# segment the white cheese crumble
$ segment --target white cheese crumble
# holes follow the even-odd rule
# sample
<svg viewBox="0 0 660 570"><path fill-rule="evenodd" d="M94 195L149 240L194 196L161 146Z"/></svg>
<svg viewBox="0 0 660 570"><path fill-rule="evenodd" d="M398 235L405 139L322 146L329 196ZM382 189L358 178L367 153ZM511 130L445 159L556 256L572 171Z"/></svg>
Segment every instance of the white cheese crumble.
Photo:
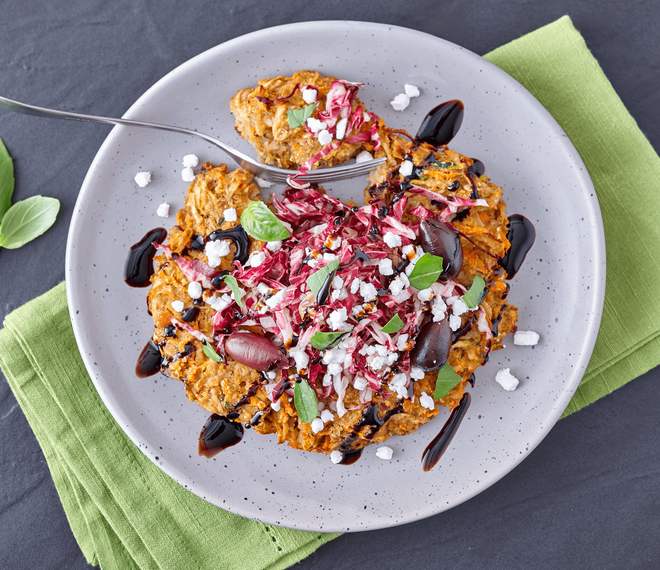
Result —
<svg viewBox="0 0 660 570"><path fill-rule="evenodd" d="M150 171L140 171L135 174L134 180L138 187L143 188L150 184L152 176Z"/></svg>
<svg viewBox="0 0 660 570"><path fill-rule="evenodd" d="M406 95L410 98L412 98L420 96L420 89L416 86L412 84L405 84L404 87L404 91Z"/></svg>
<svg viewBox="0 0 660 570"><path fill-rule="evenodd" d="M214 268L220 265L222 258L230 253L230 244L228 240L217 240L215 241L208 241L205 245L204 251L207 258L208 264L210 267Z"/></svg>
<svg viewBox="0 0 660 570"><path fill-rule="evenodd" d="M184 303L179 300L175 300L171 302L171 306L174 311L179 312L183 311L184 307Z"/></svg>
<svg viewBox="0 0 660 570"><path fill-rule="evenodd" d="M196 168L199 164L199 159L197 155L193 154L188 154L183 156L182 161L182 166L185 168Z"/></svg>
<svg viewBox="0 0 660 570"><path fill-rule="evenodd" d="M305 103L310 104L316 102L317 98L317 90L313 88L306 88L301 89L301 95Z"/></svg>
<svg viewBox="0 0 660 570"><path fill-rule="evenodd" d="M402 293L409 286L409 281L407 277L403 274L399 274L391 281L388 287L392 295L396 296Z"/></svg>
<svg viewBox="0 0 660 570"><path fill-rule="evenodd" d="M388 230L383 236L383 240L390 248L401 247L402 241L400 236Z"/></svg>
<svg viewBox="0 0 660 570"><path fill-rule="evenodd" d="M458 330L460 328L462 321L460 317L456 315L453 314L449 316L449 325L451 330L454 331Z"/></svg>
<svg viewBox="0 0 660 570"><path fill-rule="evenodd" d="M165 218L169 217L170 211L170 204L166 202L164 202L159 205L156 212L159 217Z"/></svg>
<svg viewBox="0 0 660 570"><path fill-rule="evenodd" d="M307 126L312 133L317 133L325 129L326 126L324 122L320 120L313 117L309 117L306 122Z"/></svg>
<svg viewBox="0 0 660 570"><path fill-rule="evenodd" d="M390 104L395 111L403 111L409 106L410 102L410 97L404 93L400 93L393 98L390 102Z"/></svg>
<svg viewBox="0 0 660 570"><path fill-rule="evenodd" d="M360 285L360 294L364 301L368 302L376 299L378 294L377 289L374 285L370 283L362 282Z"/></svg>
<svg viewBox="0 0 660 570"><path fill-rule="evenodd" d="M327 129L323 129L318 133L317 138L319 143L323 146L330 144L332 141L332 136L328 130Z"/></svg>
<svg viewBox="0 0 660 570"><path fill-rule="evenodd" d="M452 306L452 311L454 315L459 316L463 315L463 314L472 310L467 306L461 297L452 297L448 299L448 303Z"/></svg>
<svg viewBox="0 0 660 570"><path fill-rule="evenodd" d="M433 316L433 322L439 322L445 319L446 314L447 306L445 302L442 297L438 295L434 300L431 308L431 312Z"/></svg>
<svg viewBox="0 0 660 570"><path fill-rule="evenodd" d="M357 278L354 278L352 282L351 281L350 290L351 294L356 294L358 291L362 282L361 279Z"/></svg>
<svg viewBox="0 0 660 570"><path fill-rule="evenodd" d="M321 432L324 428L324 423L322 419L317 417L311 423L311 428L313 433L315 434Z"/></svg>
<svg viewBox="0 0 660 570"><path fill-rule="evenodd" d="M334 289L331 293L331 302L338 301L340 301L346 299L348 295L347 291L342 289Z"/></svg>
<svg viewBox="0 0 660 570"><path fill-rule="evenodd" d="M340 464L343 459L343 453L337 450L335 450L330 453L330 459L333 464Z"/></svg>
<svg viewBox="0 0 660 570"><path fill-rule="evenodd" d="M391 447L387 446L379 446L376 451L376 455L379 459L388 461L392 459L393 454L393 450Z"/></svg>
<svg viewBox="0 0 660 570"><path fill-rule="evenodd" d="M325 410L321 411L320 418L325 424L334 420L334 416L332 412L327 409L323 409Z"/></svg>
<svg viewBox="0 0 660 570"><path fill-rule="evenodd" d="M202 295L202 284L196 281L193 281L188 284L188 295L193 299L199 299Z"/></svg>
<svg viewBox="0 0 660 570"><path fill-rule="evenodd" d="M230 295L226 294L221 295L223 296L215 296L208 298L207 303L217 312L221 312L225 309L232 304L233 300Z"/></svg>
<svg viewBox="0 0 660 570"><path fill-rule="evenodd" d="M431 287L424 289L418 291L417 294L418 299L423 302L427 302L431 300L433 298L434 294L434 293Z"/></svg>
<svg viewBox="0 0 660 570"><path fill-rule="evenodd" d="M348 318L346 307L342 307L334 310L329 314L327 321L332 330L336 331L342 329L345 325Z"/></svg>
<svg viewBox="0 0 660 570"><path fill-rule="evenodd" d="M409 337L409 334L405 333L404 334L400 334L398 338L397 339L397 350L403 352L401 351L406 351Z"/></svg>
<svg viewBox="0 0 660 570"><path fill-rule="evenodd" d="M424 391L420 393L419 401L421 406L427 409L431 410L435 409L435 402L433 398Z"/></svg>
<svg viewBox="0 0 660 570"><path fill-rule="evenodd" d="M394 271L393 266L392 259L388 258L383 258L378 263L378 269L380 274L384 276L388 276L393 275Z"/></svg>
<svg viewBox="0 0 660 570"><path fill-rule="evenodd" d="M270 241L266 243L266 247L269 251L276 252L280 250L282 246L282 241Z"/></svg>
<svg viewBox="0 0 660 570"><path fill-rule="evenodd" d="M338 275L335 275L332 281L331 285L333 289L337 290L342 289L344 285L344 281L342 277Z"/></svg>
<svg viewBox="0 0 660 570"><path fill-rule="evenodd" d="M309 357L307 353L303 350L295 349L289 350L289 356L293 357L297 371L300 372L307 369L309 362Z"/></svg>
<svg viewBox="0 0 660 570"><path fill-rule="evenodd" d="M365 389L368 385L367 381L364 377L360 376L356 376L353 381L353 386L356 390L361 391Z"/></svg>
<svg viewBox="0 0 660 570"><path fill-rule="evenodd" d="M399 168L399 172L402 176L406 177L412 175L414 166L411 160L404 160L401 164Z"/></svg>
<svg viewBox="0 0 660 570"><path fill-rule="evenodd" d="M424 378L425 376L425 371L418 367L414 367L414 365L411 369L411 378L415 380L419 380Z"/></svg>
<svg viewBox="0 0 660 570"><path fill-rule="evenodd" d="M355 161L356 163L360 163L368 161L373 160L373 157L371 153L365 150L363 150L356 156Z"/></svg>
<svg viewBox="0 0 660 570"><path fill-rule="evenodd" d="M391 390L396 393L400 400L408 397L408 391L406 385L407 380L406 375L402 373L397 373L399 374L395 374L393 378L388 385Z"/></svg>
<svg viewBox="0 0 660 570"><path fill-rule="evenodd" d="M233 222L237 221L238 217L237 216L237 212L235 208L228 208L223 211L223 216L225 221L229 222Z"/></svg>
<svg viewBox="0 0 660 570"><path fill-rule="evenodd" d="M261 251L257 251L252 253L251 253L248 259L248 263L249 263L251 267L255 268L260 266L264 262L266 255Z"/></svg>
<svg viewBox="0 0 660 570"><path fill-rule="evenodd" d="M338 122L336 126L335 136L338 140L342 140L344 137L346 133L346 131L348 120L347 118L343 118L338 121Z"/></svg>
<svg viewBox="0 0 660 570"><path fill-rule="evenodd" d="M195 175L194 170L190 167L184 167L181 171L181 177L182 181L187 182L191 182L195 179Z"/></svg>
<svg viewBox="0 0 660 570"><path fill-rule="evenodd" d="M517 388L519 384L519 380L511 373L510 368L505 368L498 371L495 378L496 382L506 391L513 391Z"/></svg>
<svg viewBox="0 0 660 570"><path fill-rule="evenodd" d="M514 335L514 344L520 346L534 346L538 344L540 337L539 333L530 330L528 331L516 331Z"/></svg>

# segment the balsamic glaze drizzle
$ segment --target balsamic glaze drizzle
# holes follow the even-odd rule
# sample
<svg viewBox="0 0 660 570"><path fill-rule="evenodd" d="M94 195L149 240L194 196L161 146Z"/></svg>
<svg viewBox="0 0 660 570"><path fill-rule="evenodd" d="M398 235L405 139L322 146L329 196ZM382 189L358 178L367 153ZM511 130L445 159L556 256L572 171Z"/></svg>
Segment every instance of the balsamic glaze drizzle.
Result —
<svg viewBox="0 0 660 570"><path fill-rule="evenodd" d="M429 444L425 449L422 455L422 466L424 471L430 471L439 461L449 445L456 431L460 425L470 405L471 398L469 393L465 392L458 406L452 410L448 419L438 434Z"/></svg>
<svg viewBox="0 0 660 570"><path fill-rule="evenodd" d="M159 347L151 340L145 345L138 358L135 370L137 377L144 378L155 374L160 371L162 359Z"/></svg>
<svg viewBox="0 0 660 570"><path fill-rule="evenodd" d="M203 456L210 457L227 448L237 444L241 441L244 433L244 429L242 425L231 421L227 418L213 413L207 420L200 433L198 441L198 453Z"/></svg>
<svg viewBox="0 0 660 570"><path fill-rule="evenodd" d="M504 257L500 261L500 265L506 270L508 279L513 278L520 268L528 252L534 243L536 234L534 226L531 221L521 214L514 214L509 217L509 228L507 237L512 245Z"/></svg>
<svg viewBox="0 0 660 570"><path fill-rule="evenodd" d="M136 287L146 287L150 285L150 278L154 272L153 261L156 251L154 246L154 242L161 243L167 236L167 231L163 228L159 227L151 230L144 235L141 240L131 246L129 251L129 255L125 264L124 275L125 281L129 286Z"/></svg>

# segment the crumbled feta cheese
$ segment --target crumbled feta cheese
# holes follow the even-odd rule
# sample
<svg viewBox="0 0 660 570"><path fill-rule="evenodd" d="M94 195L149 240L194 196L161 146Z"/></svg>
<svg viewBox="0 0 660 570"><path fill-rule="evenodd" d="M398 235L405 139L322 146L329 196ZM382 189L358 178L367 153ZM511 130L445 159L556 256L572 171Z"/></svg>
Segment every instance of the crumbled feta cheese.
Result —
<svg viewBox="0 0 660 570"><path fill-rule="evenodd" d="M428 288L417 291L417 295L418 299L423 302L427 302L431 300L433 298L434 294L433 290L431 288Z"/></svg>
<svg viewBox="0 0 660 570"><path fill-rule="evenodd" d="M327 129L323 129L318 133L317 138L319 143L323 146L330 144L332 141L332 136L328 130Z"/></svg>
<svg viewBox="0 0 660 570"><path fill-rule="evenodd" d="M393 98L390 102L390 104L395 111L403 111L409 106L410 102L410 97L404 93L400 93Z"/></svg>
<svg viewBox="0 0 660 570"><path fill-rule="evenodd" d="M223 296L215 296L208 298L207 303L217 312L221 312L225 309L232 304L233 300L230 295L226 294L221 295Z"/></svg>
<svg viewBox="0 0 660 570"><path fill-rule="evenodd" d="M399 168L399 172L402 176L406 177L412 175L414 166L412 161L408 160L404 160L401 164Z"/></svg>
<svg viewBox="0 0 660 570"><path fill-rule="evenodd" d="M436 296L431 307L431 312L433 316L433 322L439 322L443 320L446 316L447 306L445 302L441 296Z"/></svg>
<svg viewBox="0 0 660 570"><path fill-rule="evenodd" d="M421 406L427 409L431 410L435 409L435 400L424 391L420 393L419 401Z"/></svg>
<svg viewBox="0 0 660 570"><path fill-rule="evenodd" d="M330 453L330 459L333 464L340 464L343 459L343 453L337 450L335 450Z"/></svg>
<svg viewBox="0 0 660 570"><path fill-rule="evenodd" d="M372 356L367 359L367 364L368 362L369 367L376 371L381 370L385 365L386 361L384 357L380 356Z"/></svg>
<svg viewBox="0 0 660 570"><path fill-rule="evenodd" d="M282 246L282 241L270 241L266 243L266 247L269 251L276 252L280 250Z"/></svg>
<svg viewBox="0 0 660 570"><path fill-rule="evenodd" d="M529 330L531 331L516 331L514 335L514 344L520 346L534 346L539 343L540 336L537 332Z"/></svg>
<svg viewBox="0 0 660 570"><path fill-rule="evenodd" d="M360 376L356 376L353 381L353 386L356 390L360 391L365 389L368 385L367 381L364 377Z"/></svg>
<svg viewBox="0 0 660 570"><path fill-rule="evenodd" d="M400 399L407 398L408 396L408 391L406 385L407 380L406 375L402 373L399 373L394 375L388 386L394 392L395 392Z"/></svg>
<svg viewBox="0 0 660 570"><path fill-rule="evenodd" d="M281 408L281 403L279 399L276 401L271 403L271 409L276 412L278 412Z"/></svg>
<svg viewBox="0 0 660 570"><path fill-rule="evenodd" d="M337 250L341 245L342 241L341 237L329 236L325 242L325 246L329 249L334 251Z"/></svg>
<svg viewBox="0 0 660 570"><path fill-rule="evenodd" d="M322 420L323 419L316 417L311 423L311 428L313 433L315 434L321 432L324 428L324 424Z"/></svg>
<svg viewBox="0 0 660 570"><path fill-rule="evenodd" d="M325 424L334 420L334 416L332 412L329 410L325 409L321 412L320 417L320 418Z"/></svg>
<svg viewBox="0 0 660 570"><path fill-rule="evenodd" d="M341 118L337 123L336 127L335 136L338 140L342 140L346 134L346 130L348 122L348 118Z"/></svg>
<svg viewBox="0 0 660 570"><path fill-rule="evenodd" d="M336 260L338 255L331 253L326 252L322 254L322 259L328 263L329 263Z"/></svg>
<svg viewBox="0 0 660 570"><path fill-rule="evenodd" d="M282 301L285 295L285 291L286 290L282 289L265 301L267 306L272 309L276 308Z"/></svg>
<svg viewBox="0 0 660 570"><path fill-rule="evenodd" d="M317 98L317 90L313 88L304 87L301 91L301 95L305 103L310 104L316 102Z"/></svg>
<svg viewBox="0 0 660 570"><path fill-rule="evenodd" d="M376 299L378 295L377 288L373 284L365 282L360 283L360 294L364 301L368 302Z"/></svg>
<svg viewBox="0 0 660 570"><path fill-rule="evenodd" d="M384 276L388 276L393 275L394 272L392 260L389 258L383 258L378 263L378 269L380 274Z"/></svg>
<svg viewBox="0 0 660 570"><path fill-rule="evenodd" d="M414 245L410 244L408 244L402 248L402 254L410 261L411 261L415 258L416 254L416 249Z"/></svg>
<svg viewBox="0 0 660 570"><path fill-rule="evenodd" d="M376 451L376 455L379 459L388 461L392 459L393 454L393 450L391 447L387 446L379 446Z"/></svg>
<svg viewBox="0 0 660 570"><path fill-rule="evenodd" d="M333 289L342 289L344 285L344 281L342 277L338 275L335 275L332 281L331 285Z"/></svg>
<svg viewBox="0 0 660 570"><path fill-rule="evenodd" d="M189 167L186 167L181 170L181 179L185 182L192 182L195 178L195 174L193 169Z"/></svg>
<svg viewBox="0 0 660 570"><path fill-rule="evenodd" d="M237 216L237 212L235 208L228 208L223 211L223 216L225 221L229 222L233 222L237 221L238 217Z"/></svg>
<svg viewBox="0 0 660 570"><path fill-rule="evenodd" d="M356 163L360 163L368 161L373 160L373 157L371 153L365 150L363 150L356 156L355 161Z"/></svg>
<svg viewBox="0 0 660 570"><path fill-rule="evenodd" d="M418 87L414 85L410 84L405 84L404 87L405 94L410 98L412 98L420 96L420 91Z"/></svg>
<svg viewBox="0 0 660 570"><path fill-rule="evenodd" d="M273 182L257 177L253 178L262 189L266 189L271 187L273 186Z"/></svg>
<svg viewBox="0 0 660 570"><path fill-rule="evenodd" d="M388 287L392 295L398 295L408 288L409 282L405 275L399 274L391 281Z"/></svg>
<svg viewBox="0 0 660 570"><path fill-rule="evenodd" d="M348 295L347 291L343 289L334 289L331 293L330 297L332 302L346 299Z"/></svg>
<svg viewBox="0 0 660 570"><path fill-rule="evenodd" d="M449 324L450 328L452 331L456 331L461 327L462 321L460 317L453 314L449 316Z"/></svg>
<svg viewBox="0 0 660 570"><path fill-rule="evenodd" d="M140 171L135 174L134 180L138 187L143 188L150 184L152 176L150 171Z"/></svg>
<svg viewBox="0 0 660 570"><path fill-rule="evenodd" d="M452 311L455 316L460 316L467 312L472 311L465 303L461 297L452 297L447 300L452 307Z"/></svg>
<svg viewBox="0 0 660 570"><path fill-rule="evenodd" d="M194 168L198 166L199 164L199 159L197 155L193 154L188 154L182 157L182 166L185 168Z"/></svg>
<svg viewBox="0 0 660 570"><path fill-rule="evenodd" d="M174 311L179 312L183 311L184 307L185 306L183 302L179 300L175 300L171 302L171 306Z"/></svg>
<svg viewBox="0 0 660 570"><path fill-rule="evenodd" d="M400 247L402 243L402 241L400 236L388 230L383 237L384 242L391 248Z"/></svg>
<svg viewBox="0 0 660 570"><path fill-rule="evenodd" d="M346 307L342 307L334 310L328 315L327 322L331 328L331 329L335 331L340 330L344 327L348 318Z"/></svg>
<svg viewBox="0 0 660 570"><path fill-rule="evenodd" d="M169 217L170 211L170 204L166 202L164 202L159 205L156 212L159 217L165 218Z"/></svg>
<svg viewBox="0 0 660 570"><path fill-rule="evenodd" d="M258 283L256 288L258 293L263 296L269 296L271 292L271 288L267 285L264 283Z"/></svg>
<svg viewBox="0 0 660 570"><path fill-rule="evenodd" d="M422 369L418 367L413 366L410 373L412 379L417 380L423 379L425 376L425 371Z"/></svg>
<svg viewBox="0 0 660 570"><path fill-rule="evenodd" d="M251 253L248 259L249 265L254 268L258 267L264 262L266 255L261 251L256 251Z"/></svg>
<svg viewBox="0 0 660 570"><path fill-rule="evenodd" d="M513 391L517 388L519 384L519 380L511 373L510 368L505 368L498 371L495 378L496 382L506 391Z"/></svg>
<svg viewBox="0 0 660 570"><path fill-rule="evenodd" d="M306 122L307 126L312 133L317 133L325 129L326 126L324 122L320 120L313 117L309 117Z"/></svg>
<svg viewBox="0 0 660 570"><path fill-rule="evenodd" d="M208 265L213 268L219 266L223 257L229 254L231 250L229 240L218 240L214 241L210 241L206 242L204 251L207 258Z"/></svg>
<svg viewBox="0 0 660 570"><path fill-rule="evenodd" d="M307 353L303 350L294 349L289 351L289 355L293 358L295 363L296 369L300 372L308 368L309 361L309 357Z"/></svg>
<svg viewBox="0 0 660 570"><path fill-rule="evenodd" d="M352 282L351 281L350 290L351 294L356 294L358 291L362 282L358 277L354 278Z"/></svg>
<svg viewBox="0 0 660 570"><path fill-rule="evenodd" d="M405 333L404 334L400 334L397 339L397 350L401 351L405 351L406 350L409 337L409 334Z"/></svg>
<svg viewBox="0 0 660 570"><path fill-rule="evenodd" d="M201 282L193 281L188 284L188 288L187 288L189 296L194 299L197 299L201 297L203 292Z"/></svg>

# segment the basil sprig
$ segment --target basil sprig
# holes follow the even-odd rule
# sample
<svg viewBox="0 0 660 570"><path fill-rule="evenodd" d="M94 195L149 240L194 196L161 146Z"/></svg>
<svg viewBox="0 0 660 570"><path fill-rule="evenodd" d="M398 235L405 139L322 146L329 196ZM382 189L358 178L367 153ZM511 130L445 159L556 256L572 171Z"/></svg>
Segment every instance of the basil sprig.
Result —
<svg viewBox="0 0 660 570"><path fill-rule="evenodd" d="M425 253L417 260L409 277L410 284L414 287L419 290L428 288L438 279L442 272L443 268L443 258L429 253Z"/></svg>
<svg viewBox="0 0 660 570"><path fill-rule="evenodd" d="M318 416L318 403L316 393L304 379L295 384L294 391L294 404L299 417L303 423L310 423Z"/></svg>
<svg viewBox="0 0 660 570"><path fill-rule="evenodd" d="M384 326L380 329L385 333L390 334L396 333L404 327L404 323L397 312Z"/></svg>
<svg viewBox="0 0 660 570"><path fill-rule="evenodd" d="M238 282L234 276L228 274L223 277L225 282L228 286L232 292L234 300L241 308L245 308L245 302L242 300L246 293L238 284Z"/></svg>
<svg viewBox="0 0 660 570"><path fill-rule="evenodd" d="M331 347L338 342L341 337L345 335L347 331L343 331L339 332L317 332L311 337L310 342L313 347L319 350L327 349Z"/></svg>
<svg viewBox="0 0 660 570"><path fill-rule="evenodd" d="M213 347L210 343L204 342L202 348L203 353L211 360L215 362L222 362L222 358Z"/></svg>
<svg viewBox="0 0 660 570"><path fill-rule="evenodd" d="M318 103L310 103L301 108L292 108L288 110L287 115L288 123L291 128L296 128L302 126L306 121L310 117L311 117Z"/></svg>
<svg viewBox="0 0 660 570"><path fill-rule="evenodd" d="M339 260L336 259L331 261L326 265L313 273L307 278L306 282L310 290L316 298L319 291L324 284L329 275L338 269L339 265Z"/></svg>
<svg viewBox="0 0 660 570"><path fill-rule="evenodd" d="M277 218L264 202L260 201L251 201L243 211L240 218L241 225L248 235L256 239L263 241L277 241L285 239L291 235L289 231L282 221Z"/></svg>
<svg viewBox="0 0 660 570"><path fill-rule="evenodd" d="M0 139L0 220L11 205L15 182L14 175L13 161L2 139Z"/></svg>
<svg viewBox="0 0 660 570"><path fill-rule="evenodd" d="M440 399L448 395L458 384L462 380L461 376L457 374L453 368L449 363L445 363L440 369L437 376L434 394L435 399Z"/></svg>
<svg viewBox="0 0 660 570"><path fill-rule="evenodd" d="M463 300L468 307L472 309L476 308L481 301L485 287L485 280L480 276L476 274L470 287L463 296Z"/></svg>

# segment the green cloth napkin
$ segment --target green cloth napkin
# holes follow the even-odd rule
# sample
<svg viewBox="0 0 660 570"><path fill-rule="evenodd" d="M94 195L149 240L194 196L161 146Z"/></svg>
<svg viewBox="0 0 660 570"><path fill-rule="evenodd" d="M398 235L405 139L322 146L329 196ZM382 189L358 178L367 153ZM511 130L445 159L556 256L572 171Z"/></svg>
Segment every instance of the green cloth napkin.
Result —
<svg viewBox="0 0 660 570"><path fill-rule="evenodd" d="M0 365L42 448L72 530L87 560L104 568L284 568L305 557L336 535L295 531L251 521L213 507L178 485L155 466L128 440L99 399L85 371L75 344L66 305L63 283L9 315L0 334ZM605 222L608 262L607 291L602 325L590 366L567 412L574 412L633 379L660 362L660 304L657 299L660 265L657 251L660 229L652 220L660 210L660 193L656 190L660 174L660 160L623 105L567 16L490 53L487 57L519 80L550 110L580 151L596 186Z"/></svg>

